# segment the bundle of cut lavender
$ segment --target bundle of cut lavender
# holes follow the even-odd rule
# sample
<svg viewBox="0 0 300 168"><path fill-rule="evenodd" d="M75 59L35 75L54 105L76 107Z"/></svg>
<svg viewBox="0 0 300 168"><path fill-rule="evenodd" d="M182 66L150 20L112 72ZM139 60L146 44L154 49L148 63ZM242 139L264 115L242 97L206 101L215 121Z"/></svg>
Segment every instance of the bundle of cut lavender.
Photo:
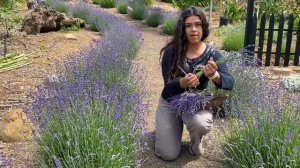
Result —
<svg viewBox="0 0 300 168"><path fill-rule="evenodd" d="M215 95L211 94L208 90L204 90L191 89L179 95L174 96L169 100L171 107L177 111L177 115L182 115L180 114L185 113L191 116L195 115L198 111L203 110L208 110L212 107L215 107L220 105L226 100L228 96L215 94ZM221 58L216 61L217 65L236 62L238 63L242 63L241 59L248 59L241 54L238 54L242 52L229 52L224 54L224 57ZM195 74L200 78L203 74L203 67L205 66L200 66L194 70ZM182 71L183 69L179 67Z"/></svg>

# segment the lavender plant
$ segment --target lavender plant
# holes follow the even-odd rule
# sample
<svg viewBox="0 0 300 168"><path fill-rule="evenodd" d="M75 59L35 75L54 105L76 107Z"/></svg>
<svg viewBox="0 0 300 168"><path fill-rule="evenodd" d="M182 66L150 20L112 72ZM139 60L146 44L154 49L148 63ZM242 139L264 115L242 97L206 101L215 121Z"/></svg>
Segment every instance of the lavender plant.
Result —
<svg viewBox="0 0 300 168"><path fill-rule="evenodd" d="M178 19L178 13L174 13L174 12L172 13L168 13L164 15L163 27L162 28L164 33L168 34L169 35L173 35L175 31Z"/></svg>
<svg viewBox="0 0 300 168"><path fill-rule="evenodd" d="M70 13L75 17L77 17L83 19L89 24L90 24L92 30L100 32L105 32L106 29L110 29L110 26L112 26L117 23L121 22L121 19L105 12L105 11L95 7L90 4L86 3L75 3L77 4L73 4L70 8Z"/></svg>
<svg viewBox="0 0 300 168"><path fill-rule="evenodd" d="M189 91L182 93L184 94L177 95L173 97L170 99L170 103L171 107L177 111L177 115L179 116L183 114L181 113L185 113L189 115L189 116L193 116L200 110L204 110L208 106L210 101L212 100L212 96L203 94L203 92L199 92L195 91L191 90L193 91Z"/></svg>
<svg viewBox="0 0 300 168"><path fill-rule="evenodd" d="M249 66L249 62L246 64L235 64L229 65L230 69L236 80L234 89L230 94L230 98L225 103L225 113L231 117L231 119L228 127L224 128L224 132L225 140L221 147L223 152L223 156L224 166L229 167L297 167L300 162L298 149L300 142L299 136L300 130L298 126L300 117L299 95L288 92L276 83L269 81L267 77L261 73L257 66ZM255 59L250 59L251 65L255 65Z"/></svg>
<svg viewBox="0 0 300 168"><path fill-rule="evenodd" d="M142 114L145 109L141 103L140 98L137 94L133 94L130 89L117 84L109 87L110 89L106 88L103 81L98 81L91 87L91 81L85 80L81 80L76 83L68 84L65 82L64 86L57 87L56 90L51 90L51 94L55 95L47 106L42 106L35 114L35 119L38 119L41 128L38 143L40 147L37 154L40 156L40 165L46 165L50 167L54 167L58 160L63 167L69 167L73 165L77 167L97 167L100 165L104 167L112 167L133 166L137 153L139 149L137 136L139 136L141 123L136 120ZM52 159L54 155L56 159ZM36 104L36 107L40 104Z"/></svg>
<svg viewBox="0 0 300 168"><path fill-rule="evenodd" d="M48 5L56 11L68 14L69 10L69 7L66 2L59 0L46 0L46 4Z"/></svg>
<svg viewBox="0 0 300 168"><path fill-rule="evenodd" d="M100 3L101 7L106 8L111 8L115 7L115 0L101 0Z"/></svg>
<svg viewBox="0 0 300 168"><path fill-rule="evenodd" d="M151 27L155 27L159 26L162 22L163 18L162 8L152 7L154 8L150 8L150 11L148 17L147 16L146 21L147 25L149 25Z"/></svg>
<svg viewBox="0 0 300 168"><path fill-rule="evenodd" d="M115 16L105 13L91 5L79 3L73 6L71 10L84 9L81 11L88 11L86 18L92 18L96 15L101 14L102 19L109 28L103 31L101 40L97 41L90 49L83 50L74 56L73 59L66 61L54 77L48 78L44 83L44 87L40 87L32 96L34 100L30 113L31 118L37 127L37 159L38 165L45 167L124 167L134 167L137 159L137 154L142 148L139 138L144 129L143 116L147 108L142 99L144 95L139 89L141 82L137 80L139 73L133 65L131 60L134 58L141 42L141 34L131 27Z"/></svg>
<svg viewBox="0 0 300 168"><path fill-rule="evenodd" d="M78 3L70 5L70 12L72 16L78 18L82 19L86 21L88 21L88 18L91 14L90 8L91 9L90 5L82 2L83 3Z"/></svg>
<svg viewBox="0 0 300 168"><path fill-rule="evenodd" d="M138 0L134 0L131 5L132 10L130 14L130 17L136 20L143 20L147 17L148 13L147 14L148 10L147 6L144 1Z"/></svg>
<svg viewBox="0 0 300 168"><path fill-rule="evenodd" d="M116 2L117 9L119 13L123 14L127 14L128 12L128 1L124 0L120 0Z"/></svg>

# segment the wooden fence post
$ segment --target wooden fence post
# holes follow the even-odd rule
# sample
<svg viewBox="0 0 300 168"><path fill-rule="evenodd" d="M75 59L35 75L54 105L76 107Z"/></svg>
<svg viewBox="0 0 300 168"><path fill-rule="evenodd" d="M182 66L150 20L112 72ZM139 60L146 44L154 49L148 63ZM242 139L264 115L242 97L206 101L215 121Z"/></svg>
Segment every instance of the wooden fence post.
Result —
<svg viewBox="0 0 300 168"><path fill-rule="evenodd" d="M300 23L299 21L297 32L297 38L296 47L294 61L294 66L298 66L299 64L300 49Z"/></svg>
<svg viewBox="0 0 300 168"><path fill-rule="evenodd" d="M253 26L252 23L253 25L253 19L252 21L254 6L254 1L256 0L248 0L247 11L246 25L245 30L244 47L248 47L246 46L251 45L251 36L253 35L253 31L255 35L256 30L252 30Z"/></svg>
<svg viewBox="0 0 300 168"><path fill-rule="evenodd" d="M284 62L284 66L288 66L289 64L290 55L292 54L290 54L292 39L293 28L294 20L294 16L291 14L289 17L288 28L287 32L286 47Z"/></svg>
<svg viewBox="0 0 300 168"><path fill-rule="evenodd" d="M274 65L277 66L281 65L280 64L280 60L282 47L283 41L283 33L285 18L284 20L284 16L283 13L280 17L279 22L278 33L276 45L275 61Z"/></svg>

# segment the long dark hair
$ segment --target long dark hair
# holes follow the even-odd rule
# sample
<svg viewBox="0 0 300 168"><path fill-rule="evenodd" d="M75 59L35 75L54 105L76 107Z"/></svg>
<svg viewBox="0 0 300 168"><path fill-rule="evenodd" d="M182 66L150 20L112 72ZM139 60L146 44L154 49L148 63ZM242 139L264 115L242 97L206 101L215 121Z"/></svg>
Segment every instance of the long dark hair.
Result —
<svg viewBox="0 0 300 168"><path fill-rule="evenodd" d="M201 8L197 8L193 6L184 10L183 10L178 20L175 32L175 34L172 39L166 46L161 49L160 54L160 61L162 58L162 54L165 49L171 46L173 51L171 62L170 74L170 78L171 80L175 78L179 75L179 70L178 66L184 66L182 65L186 56L187 48L187 42L188 44L187 36L185 32L185 21L187 17L194 16L198 16L202 22L202 28L203 32L202 36L201 41L203 41L208 37L209 33L209 24L206 18L205 13Z"/></svg>

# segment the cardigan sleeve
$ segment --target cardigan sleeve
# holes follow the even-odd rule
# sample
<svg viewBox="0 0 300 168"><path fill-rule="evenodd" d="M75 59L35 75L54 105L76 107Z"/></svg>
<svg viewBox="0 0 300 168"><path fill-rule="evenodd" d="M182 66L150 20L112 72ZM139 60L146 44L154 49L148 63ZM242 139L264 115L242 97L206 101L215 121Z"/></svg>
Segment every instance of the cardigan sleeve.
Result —
<svg viewBox="0 0 300 168"><path fill-rule="evenodd" d="M180 77L178 77L174 79L170 80L170 76L171 62L173 52L171 46L167 48L166 48L163 55L161 64L162 74L164 82L164 87L162 91L162 97L166 100L176 95L183 93L186 90L181 88L179 80L182 78Z"/></svg>
<svg viewBox="0 0 300 168"><path fill-rule="evenodd" d="M219 64L218 67L218 71L220 75L221 79L222 83L221 81L221 86L215 85L218 87L222 89L228 90L232 90L234 86L234 81L235 83L234 77L231 75L229 70L226 64ZM215 51L212 55L212 56L214 60L215 61L216 61L222 57L222 53L221 55L220 51L216 50Z"/></svg>

